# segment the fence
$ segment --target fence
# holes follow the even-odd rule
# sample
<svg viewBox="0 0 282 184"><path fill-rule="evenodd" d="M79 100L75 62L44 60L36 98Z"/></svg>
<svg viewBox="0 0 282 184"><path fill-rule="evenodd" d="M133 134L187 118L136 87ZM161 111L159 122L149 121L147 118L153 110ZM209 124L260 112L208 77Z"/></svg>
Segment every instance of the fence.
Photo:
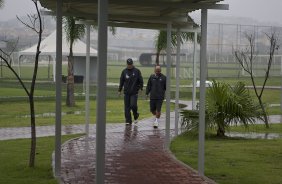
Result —
<svg viewBox="0 0 282 184"><path fill-rule="evenodd" d="M245 35L252 35L254 38L255 53L254 68L254 72L256 76L263 76L267 66L269 45L268 36L272 33L276 33L278 40L278 44L281 45L282 37L282 27L250 25L226 24L208 23L208 51L207 55L208 65L208 77L243 77L247 75L236 60L234 53L236 50L240 50L248 48L248 42ZM139 60L139 56L143 53L155 53L154 40L152 35L152 31L148 32L144 30L140 30L137 32L132 32L132 35L136 34L139 37L131 41L130 37L126 40L122 37L115 41L115 46L109 44L108 54L109 64L115 65L130 57L137 61ZM193 46L193 42L186 42L181 47L181 53L185 55L181 57L181 65L180 78L192 78ZM282 52L281 50L275 54L272 67L271 66L270 76L280 76L282 73ZM40 66L44 69L45 73L50 79L50 62L39 62ZM20 66L18 63L17 54L15 53L13 57L13 63L15 67L22 66L22 67L31 65L31 63L27 61L23 61ZM197 68L199 68L199 47L197 50ZM1 69L1 77L5 76L5 72ZM128 44L131 43L131 45L121 45L124 44ZM197 73L199 74L199 69L197 69ZM138 61L134 63L138 65ZM115 39L114 37L110 39Z"/></svg>

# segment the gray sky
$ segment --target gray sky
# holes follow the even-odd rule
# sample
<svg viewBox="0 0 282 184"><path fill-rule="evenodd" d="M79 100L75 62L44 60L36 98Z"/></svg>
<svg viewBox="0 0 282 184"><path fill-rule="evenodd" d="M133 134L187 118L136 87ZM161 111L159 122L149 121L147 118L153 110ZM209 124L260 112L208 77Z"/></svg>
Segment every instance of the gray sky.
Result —
<svg viewBox="0 0 282 184"><path fill-rule="evenodd" d="M35 12L35 8L34 3L30 0L4 0L4 8L0 9L0 21L5 21L11 19L16 18L16 15L21 16L28 14L32 13L30 12Z"/></svg>
<svg viewBox="0 0 282 184"><path fill-rule="evenodd" d="M281 12L282 4L282 0L224 0L222 3L230 5L230 10L226 11L220 10L210 10L209 13L223 15L227 16L246 17L253 18L265 22L269 21L270 22L274 22L278 23L282 26L282 10ZM31 12L35 12L34 6L31 0L5 0L5 8L0 10L0 21L7 20L14 18L18 15L21 16Z"/></svg>
<svg viewBox="0 0 282 184"><path fill-rule="evenodd" d="M282 10L281 12L282 4L282 0L225 0L221 3L228 4L229 4L229 9L228 11L212 10L208 11L212 14L215 14L228 16L245 17L252 18L260 21L267 22L275 22L281 24L282 24Z"/></svg>

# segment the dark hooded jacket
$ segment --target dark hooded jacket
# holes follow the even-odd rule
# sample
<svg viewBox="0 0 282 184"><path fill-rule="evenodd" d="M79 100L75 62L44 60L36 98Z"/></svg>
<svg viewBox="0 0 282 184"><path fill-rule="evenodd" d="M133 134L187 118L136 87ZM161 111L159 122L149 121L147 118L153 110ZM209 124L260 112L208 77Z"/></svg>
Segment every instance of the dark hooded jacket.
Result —
<svg viewBox="0 0 282 184"><path fill-rule="evenodd" d="M166 86L166 76L161 73L159 75L153 74L150 77L148 81L146 90L146 94L147 96L150 92L150 99L161 99L163 100L165 96Z"/></svg>
<svg viewBox="0 0 282 184"><path fill-rule="evenodd" d="M138 91L143 89L143 80L142 75L139 69L138 69L134 67L131 69L125 68L122 72L120 78L119 89L119 93L124 87L124 94L131 95L139 94L138 93Z"/></svg>

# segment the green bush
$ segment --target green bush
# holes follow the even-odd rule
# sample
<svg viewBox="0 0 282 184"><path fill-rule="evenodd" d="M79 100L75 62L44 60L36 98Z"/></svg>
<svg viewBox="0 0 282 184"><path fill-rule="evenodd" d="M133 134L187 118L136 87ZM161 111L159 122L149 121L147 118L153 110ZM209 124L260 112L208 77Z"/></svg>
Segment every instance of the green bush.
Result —
<svg viewBox="0 0 282 184"><path fill-rule="evenodd" d="M217 136L225 136L226 128L230 127L231 125L242 124L247 127L249 123L253 123L259 118L260 120L262 114L259 105L254 102L249 92L244 83L239 82L233 87L228 84L222 82L218 82L214 80L211 88L207 89L206 104L206 127L209 128L215 127L217 130ZM196 130L199 124L199 114L198 110L182 111L181 114L182 119L181 122L183 128L189 131Z"/></svg>

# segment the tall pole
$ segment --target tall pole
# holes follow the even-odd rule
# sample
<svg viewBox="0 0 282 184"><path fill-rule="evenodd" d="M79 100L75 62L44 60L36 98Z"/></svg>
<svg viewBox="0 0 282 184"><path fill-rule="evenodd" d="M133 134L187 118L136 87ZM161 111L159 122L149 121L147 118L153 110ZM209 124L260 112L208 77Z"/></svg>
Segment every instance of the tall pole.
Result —
<svg viewBox="0 0 282 184"><path fill-rule="evenodd" d="M105 172L105 145L106 123L106 96L107 88L106 90L107 72L107 31L108 9L108 0L98 0L98 73L97 77L98 81L97 92L96 125L97 123L96 132L96 184L104 184Z"/></svg>
<svg viewBox="0 0 282 184"><path fill-rule="evenodd" d="M197 32L194 32L194 43L193 58L193 83L192 98L192 109L195 110L196 108L196 81L197 77L196 66L197 46Z"/></svg>
<svg viewBox="0 0 282 184"><path fill-rule="evenodd" d="M207 9L202 9L201 12L201 40L200 61L200 96L199 117L199 136L198 157L198 171L201 176L204 176L204 157L205 149L204 151L205 141L205 105L206 89L205 84L207 73L207 56L206 58L207 52Z"/></svg>
<svg viewBox="0 0 282 184"><path fill-rule="evenodd" d="M280 92L281 90L280 101L280 108L282 113L282 82L281 84L281 88ZM280 75L282 78L282 55L281 58L281 71ZM282 122L282 114L280 117L280 122Z"/></svg>
<svg viewBox="0 0 282 184"><path fill-rule="evenodd" d="M180 76L179 78L180 72L180 67L179 69L180 65L180 31L178 28L177 33L177 49L176 66L176 83L175 100L175 136L179 135L178 134L178 129L179 113L179 84Z"/></svg>
<svg viewBox="0 0 282 184"><path fill-rule="evenodd" d="M56 21L56 50L56 74L55 78L56 96L56 111L55 116L56 114L55 123L56 123L55 128L55 176L58 177L60 176L61 166L61 104L62 100L61 98L61 94L62 88L61 90L62 72L62 0L58 0L57 2Z"/></svg>
<svg viewBox="0 0 282 184"><path fill-rule="evenodd" d="M86 71L85 76L86 80L85 85L86 85L85 102L85 130L87 141L89 136L89 130L90 116L90 104L89 97L90 89L89 91L90 79L90 25L88 24L86 24Z"/></svg>
<svg viewBox="0 0 282 184"><path fill-rule="evenodd" d="M167 78L166 83L166 122L165 139L165 148L167 149L169 148L170 140L170 92L171 88L170 87L171 69L171 32L172 24L169 22L167 25L167 59L166 64L167 62L166 71Z"/></svg>

